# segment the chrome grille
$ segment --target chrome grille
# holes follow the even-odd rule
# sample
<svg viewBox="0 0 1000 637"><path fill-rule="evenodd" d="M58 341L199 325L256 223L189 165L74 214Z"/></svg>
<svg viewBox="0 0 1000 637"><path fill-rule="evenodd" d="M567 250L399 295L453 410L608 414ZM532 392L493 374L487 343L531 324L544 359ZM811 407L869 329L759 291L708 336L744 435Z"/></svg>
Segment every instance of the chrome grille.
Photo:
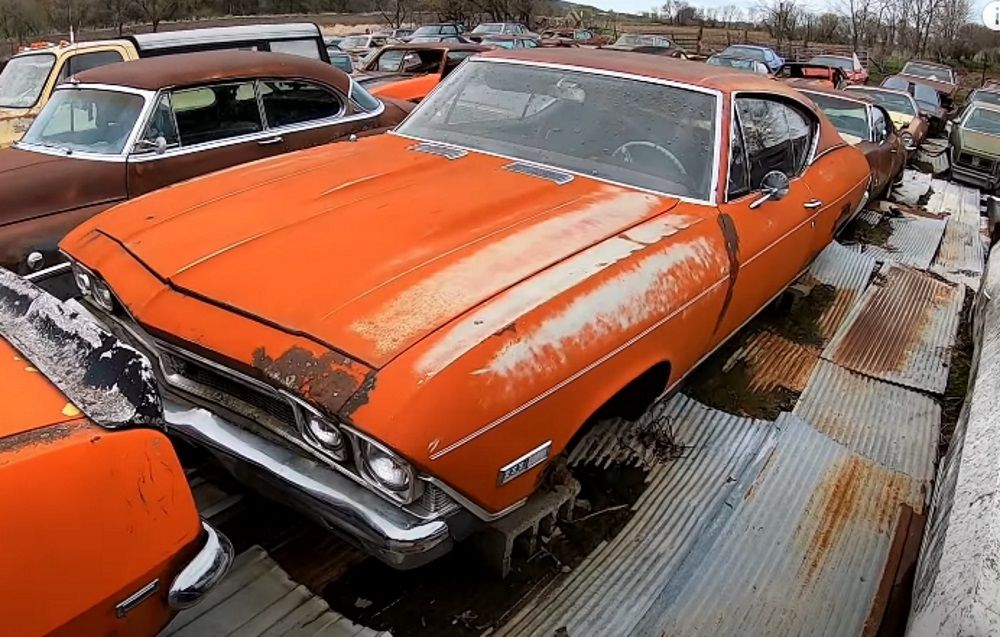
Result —
<svg viewBox="0 0 1000 637"><path fill-rule="evenodd" d="M419 499L412 503L409 508L414 514L424 518L441 516L451 512L459 507L458 503L445 492L433 483L427 482Z"/></svg>
<svg viewBox="0 0 1000 637"><path fill-rule="evenodd" d="M423 142L410 147L413 151L436 155L444 157L450 160L458 159L467 155L467 151L463 149L433 143Z"/></svg>
<svg viewBox="0 0 1000 637"><path fill-rule="evenodd" d="M532 176L551 181L559 185L563 185L571 182L574 178L572 174L528 163L520 162L514 162L504 166L504 169L512 172Z"/></svg>

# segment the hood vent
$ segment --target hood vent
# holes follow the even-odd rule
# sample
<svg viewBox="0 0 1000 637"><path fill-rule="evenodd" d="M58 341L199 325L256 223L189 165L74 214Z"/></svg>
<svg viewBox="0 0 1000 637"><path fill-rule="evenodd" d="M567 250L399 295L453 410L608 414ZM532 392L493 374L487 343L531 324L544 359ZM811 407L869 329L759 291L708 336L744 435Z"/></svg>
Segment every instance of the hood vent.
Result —
<svg viewBox="0 0 1000 637"><path fill-rule="evenodd" d="M410 147L411 151L421 152L441 156L447 159L452 160L466 156L469 153L464 149L427 142L422 142Z"/></svg>
<svg viewBox="0 0 1000 637"><path fill-rule="evenodd" d="M550 181L560 185L564 185L572 181L574 177L572 174L532 164L520 162L514 162L504 166L504 169L513 172L536 177Z"/></svg>

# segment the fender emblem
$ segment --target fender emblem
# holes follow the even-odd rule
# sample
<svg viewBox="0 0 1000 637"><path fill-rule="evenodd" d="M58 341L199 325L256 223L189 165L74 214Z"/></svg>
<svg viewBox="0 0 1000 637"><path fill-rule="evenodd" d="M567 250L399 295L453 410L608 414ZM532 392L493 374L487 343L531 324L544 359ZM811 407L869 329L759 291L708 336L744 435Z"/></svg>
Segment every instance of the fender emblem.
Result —
<svg viewBox="0 0 1000 637"><path fill-rule="evenodd" d="M504 466L499 470L498 481L498 486L502 486L547 460L551 449L552 441L550 440L522 456Z"/></svg>

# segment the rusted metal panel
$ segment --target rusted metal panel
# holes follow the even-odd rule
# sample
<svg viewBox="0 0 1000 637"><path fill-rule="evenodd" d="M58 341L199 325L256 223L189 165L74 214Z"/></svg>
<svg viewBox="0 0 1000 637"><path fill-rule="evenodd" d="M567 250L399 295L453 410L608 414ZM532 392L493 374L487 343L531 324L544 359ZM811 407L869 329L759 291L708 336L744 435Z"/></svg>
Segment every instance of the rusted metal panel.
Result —
<svg viewBox="0 0 1000 637"><path fill-rule="evenodd" d="M771 453L738 485L708 530L702 534L631 635L739 635L744 636L827 635L832 636L859 635L866 625L891 551L900 505L923 509L919 485L910 475L890 470L851 451L795 416L784 413L776 423L781 432Z"/></svg>
<svg viewBox="0 0 1000 637"><path fill-rule="evenodd" d="M228 576L197 605L180 613L159 637L198 637L206 635L239 635L243 637L256 637L275 635L292 637L390 637L388 633L375 631L353 623L346 618L332 611L324 600L290 578L286 572L259 546L254 546L237 557Z"/></svg>
<svg viewBox="0 0 1000 637"><path fill-rule="evenodd" d="M951 218L956 218L969 223L978 224L980 218L981 196L978 189L934 178L932 182L932 193L927 202L926 208L929 212L947 215Z"/></svg>
<svg viewBox="0 0 1000 637"><path fill-rule="evenodd" d="M950 217L947 221L945 232L938 254L932 266L932 271L952 282L964 284L974 290L978 290L984 269L985 253L978 223L972 224L959 217Z"/></svg>
<svg viewBox="0 0 1000 637"><path fill-rule="evenodd" d="M823 311L817 323L818 328L823 338L828 339L837 331L844 318L860 297L867 285L876 266L876 259L857 250L857 246L846 247L834 241L823 250L810 267L808 274L819 283L832 286L836 290L833 302Z"/></svg>
<svg viewBox="0 0 1000 637"><path fill-rule="evenodd" d="M791 341L770 331L765 330L752 335L744 345L737 349L723 367L722 371L727 372L738 363L742 362L746 367L748 378L748 389L752 391L768 392L780 387L796 392L802 392L819 358L816 350Z"/></svg>
<svg viewBox="0 0 1000 637"><path fill-rule="evenodd" d="M634 506L635 514L618 536L593 553L566 578L557 582L533 600L497 632L502 636L554 635L563 626L569 635L627 636L663 588L676 576L680 562L708 529L712 520L730 497L739 500L743 494L734 492L739 478L749 467L760 464L766 449L771 447L776 430L772 423L734 416L702 405L679 394L659 408L659 427L672 428L675 439L686 448L681 459L655 464L648 477L649 486ZM608 427L584 443L589 450L576 456L577 461L605 462L608 457L624 457L614 450L629 444L615 427Z"/></svg>
<svg viewBox="0 0 1000 637"><path fill-rule="evenodd" d="M942 393L946 388L950 358L950 348L954 341L964 296L962 287L946 284L931 276L894 264L888 264L882 267L881 276L867 290L860 303L854 307L837 333L823 352L822 357L844 367L872 377L931 392Z"/></svg>
<svg viewBox="0 0 1000 637"><path fill-rule="evenodd" d="M885 216L884 221L890 224L891 232L883 245L865 244L865 252L879 261L900 263L924 270L929 269L937 251L945 228L945 220L905 214L898 216ZM868 225L877 225L873 222L877 213L866 210L861 217ZM879 214L879 220L884 218Z"/></svg>
<svg viewBox="0 0 1000 637"><path fill-rule="evenodd" d="M864 457L890 469L911 475L928 491L934 473L941 409L937 402L926 395L848 371L827 361L820 361L792 412L820 431Z"/></svg>
<svg viewBox="0 0 1000 637"><path fill-rule="evenodd" d="M930 191L932 183L932 176L928 173L921 172L916 170L906 169L904 172L901 184L892 189L891 198L895 201L910 206L914 206L918 205L920 200Z"/></svg>

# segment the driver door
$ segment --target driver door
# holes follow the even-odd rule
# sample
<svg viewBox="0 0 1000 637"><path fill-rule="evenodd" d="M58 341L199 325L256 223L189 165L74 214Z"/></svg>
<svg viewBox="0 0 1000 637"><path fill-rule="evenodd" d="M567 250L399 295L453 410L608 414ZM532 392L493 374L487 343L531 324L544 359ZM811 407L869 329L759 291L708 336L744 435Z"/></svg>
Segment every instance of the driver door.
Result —
<svg viewBox="0 0 1000 637"><path fill-rule="evenodd" d="M736 97L736 116L731 126L731 144L726 199L720 206L720 223L729 245L736 253L731 259L728 302L715 331L715 338L718 343L739 328L785 288L808 266L814 241L816 199L803 176L818 126L811 113L791 103L771 96ZM774 170L788 176L788 192L782 197L763 200L763 177Z"/></svg>

